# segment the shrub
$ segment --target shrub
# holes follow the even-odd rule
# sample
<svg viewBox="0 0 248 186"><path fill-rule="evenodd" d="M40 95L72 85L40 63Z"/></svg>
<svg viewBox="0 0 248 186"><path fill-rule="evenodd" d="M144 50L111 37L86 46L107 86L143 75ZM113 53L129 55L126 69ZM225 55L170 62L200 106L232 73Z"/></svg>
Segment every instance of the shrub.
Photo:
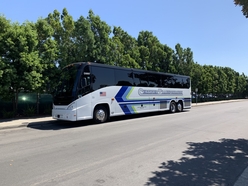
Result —
<svg viewBox="0 0 248 186"><path fill-rule="evenodd" d="M51 115L52 111L52 109L50 105L46 105L44 109L44 112L42 112L46 115Z"/></svg>
<svg viewBox="0 0 248 186"><path fill-rule="evenodd" d="M31 106L28 106L27 108L23 110L23 115L26 116L31 117L29 116L34 116L35 115L35 111L36 111L35 107Z"/></svg>
<svg viewBox="0 0 248 186"><path fill-rule="evenodd" d="M15 116L15 112L13 111L9 111L3 110L2 113L3 118L13 118Z"/></svg>

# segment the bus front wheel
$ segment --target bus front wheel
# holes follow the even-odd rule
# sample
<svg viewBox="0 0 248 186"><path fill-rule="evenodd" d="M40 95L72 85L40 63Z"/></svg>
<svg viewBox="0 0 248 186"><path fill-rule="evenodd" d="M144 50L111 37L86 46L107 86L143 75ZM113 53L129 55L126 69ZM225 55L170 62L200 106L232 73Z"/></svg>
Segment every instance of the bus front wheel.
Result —
<svg viewBox="0 0 248 186"><path fill-rule="evenodd" d="M103 106L97 106L94 110L94 114L93 118L95 123L103 123L107 120L108 116L107 117L108 112L107 114L107 109Z"/></svg>
<svg viewBox="0 0 248 186"><path fill-rule="evenodd" d="M175 113L176 111L176 104L173 100L170 104L170 111L171 113Z"/></svg>

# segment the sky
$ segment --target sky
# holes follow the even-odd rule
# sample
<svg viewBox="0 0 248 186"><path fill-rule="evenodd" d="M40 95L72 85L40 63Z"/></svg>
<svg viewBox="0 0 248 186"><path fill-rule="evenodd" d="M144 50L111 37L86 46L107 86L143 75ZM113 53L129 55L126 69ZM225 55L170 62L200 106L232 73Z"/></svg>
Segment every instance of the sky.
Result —
<svg viewBox="0 0 248 186"><path fill-rule="evenodd" d="M225 67L229 67L240 73L243 73L248 76L248 19L244 17L241 11L241 7L234 5L233 0L209 0L205 1L193 0L116 0L51 0L0 0L0 13L13 22L17 22L22 23L26 21L36 22L38 18L46 18L48 14L56 10L62 12L63 8L66 8L75 21L81 16L87 17L90 9L111 27L119 26L130 35L137 38L140 31L150 31L159 39L160 43L165 44L174 49L177 42L184 48L189 48L193 51L194 61L202 65L209 65Z"/></svg>

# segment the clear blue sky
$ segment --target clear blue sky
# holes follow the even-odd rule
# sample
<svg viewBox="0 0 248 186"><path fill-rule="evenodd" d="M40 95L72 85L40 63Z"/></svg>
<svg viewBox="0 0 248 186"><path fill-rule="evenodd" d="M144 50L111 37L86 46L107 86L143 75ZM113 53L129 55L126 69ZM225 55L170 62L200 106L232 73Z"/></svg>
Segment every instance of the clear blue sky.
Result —
<svg viewBox="0 0 248 186"><path fill-rule="evenodd" d="M243 15L241 11L241 7L236 7L232 0L208 0L206 1L192 0L107 0L52 0L0 0L0 13L13 22L23 23L25 21L30 21L35 22L40 17L44 18L56 9L61 13L63 8L66 8L75 21L81 16L87 17L88 13L90 9L110 26L119 26L131 35L136 38L140 31L151 31L159 39L162 44L166 44L174 49L176 44L180 43L183 48L190 47L194 54L194 61L202 65L206 64L218 66L229 67L240 73L244 72L248 76L248 20Z"/></svg>

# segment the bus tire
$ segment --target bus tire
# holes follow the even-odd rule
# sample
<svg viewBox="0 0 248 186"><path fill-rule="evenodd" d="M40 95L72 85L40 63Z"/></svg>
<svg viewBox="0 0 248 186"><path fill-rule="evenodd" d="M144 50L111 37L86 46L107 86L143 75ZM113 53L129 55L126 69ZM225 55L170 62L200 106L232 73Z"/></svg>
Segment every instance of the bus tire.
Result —
<svg viewBox="0 0 248 186"><path fill-rule="evenodd" d="M170 111L171 113L175 113L176 111L176 103L173 101L171 101L170 106Z"/></svg>
<svg viewBox="0 0 248 186"><path fill-rule="evenodd" d="M107 110L104 106L98 105L100 106L96 106L95 110L94 108L94 114L93 112L94 116L93 114L93 119L95 123L103 123L107 120L108 116L108 114Z"/></svg>
<svg viewBox="0 0 248 186"><path fill-rule="evenodd" d="M182 112L183 110L183 105L181 101L180 100L177 104L176 110L177 108L177 112Z"/></svg>

